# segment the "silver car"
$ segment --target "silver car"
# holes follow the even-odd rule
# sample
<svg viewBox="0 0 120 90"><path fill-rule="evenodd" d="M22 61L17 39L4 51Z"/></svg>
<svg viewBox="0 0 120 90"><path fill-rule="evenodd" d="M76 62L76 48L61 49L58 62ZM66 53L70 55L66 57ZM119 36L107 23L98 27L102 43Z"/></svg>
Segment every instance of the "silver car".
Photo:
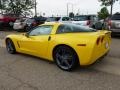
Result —
<svg viewBox="0 0 120 90"><path fill-rule="evenodd" d="M20 18L22 19L17 19L14 24L13 27L14 30L19 31L24 30L26 25L26 22L27 18Z"/></svg>
<svg viewBox="0 0 120 90"><path fill-rule="evenodd" d="M120 34L120 12L119 14L115 14L112 16L111 17L108 21L107 23L107 27L111 32L112 30L112 33L116 34Z"/></svg>
<svg viewBox="0 0 120 90"><path fill-rule="evenodd" d="M79 15L75 16L73 21L71 22L74 24L85 26L90 27L97 29L101 29L100 30L102 29L102 24L98 19L97 15Z"/></svg>
<svg viewBox="0 0 120 90"><path fill-rule="evenodd" d="M45 23L52 22L57 22L68 23L72 23L70 18L66 16L62 16L64 17L48 17L46 21L45 22Z"/></svg>

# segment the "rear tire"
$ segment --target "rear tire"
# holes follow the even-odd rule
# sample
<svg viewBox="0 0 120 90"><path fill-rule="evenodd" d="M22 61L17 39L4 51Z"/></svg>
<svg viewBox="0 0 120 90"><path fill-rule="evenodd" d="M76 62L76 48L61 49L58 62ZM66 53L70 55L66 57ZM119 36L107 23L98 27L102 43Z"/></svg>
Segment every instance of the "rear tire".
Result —
<svg viewBox="0 0 120 90"><path fill-rule="evenodd" d="M6 48L8 52L8 53L13 54L17 53L16 52L16 51L13 41L11 39L7 39L6 42Z"/></svg>
<svg viewBox="0 0 120 90"><path fill-rule="evenodd" d="M59 68L66 71L70 71L76 68L77 67L79 62L78 61L78 57L75 51L71 48L67 46L59 46L54 50L53 55L53 57L56 64Z"/></svg>

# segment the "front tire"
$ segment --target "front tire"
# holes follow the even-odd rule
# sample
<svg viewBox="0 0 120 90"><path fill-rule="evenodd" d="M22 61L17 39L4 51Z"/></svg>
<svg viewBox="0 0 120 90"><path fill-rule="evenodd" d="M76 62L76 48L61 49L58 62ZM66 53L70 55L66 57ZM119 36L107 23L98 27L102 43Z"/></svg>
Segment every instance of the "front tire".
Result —
<svg viewBox="0 0 120 90"><path fill-rule="evenodd" d="M66 71L70 71L74 69L75 69L75 68L78 64L78 58L76 52L71 48L67 46L60 46L56 48L53 53L53 57L57 66L61 69Z"/></svg>
<svg viewBox="0 0 120 90"><path fill-rule="evenodd" d="M6 48L8 52L8 53L13 54L17 53L16 52L16 51L13 41L11 39L7 39L6 42Z"/></svg>

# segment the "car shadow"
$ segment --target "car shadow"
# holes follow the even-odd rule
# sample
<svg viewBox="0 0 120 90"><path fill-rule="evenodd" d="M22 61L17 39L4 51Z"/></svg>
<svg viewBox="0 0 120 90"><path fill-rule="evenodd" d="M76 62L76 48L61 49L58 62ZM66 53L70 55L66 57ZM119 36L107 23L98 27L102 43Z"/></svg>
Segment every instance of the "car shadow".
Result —
<svg viewBox="0 0 120 90"><path fill-rule="evenodd" d="M117 35L112 35L112 38L120 39L120 34L115 34Z"/></svg>
<svg viewBox="0 0 120 90"><path fill-rule="evenodd" d="M98 72L96 69L94 69L94 67L97 67L98 64L101 65L104 63L104 60L100 61L99 60L94 63L94 64L88 66L80 66L79 64L74 70L67 72L59 69L55 63L55 62L52 61L49 61L50 60L44 59L39 57L33 56L32 55L24 54L23 53L17 53L14 55L15 56L17 55L24 58L28 58L28 59L24 59L24 60L29 62L29 61L34 61L38 63L40 63L40 64L43 63L43 64L49 64L49 65L53 65L52 67L54 67L55 68L55 70L59 70L60 72L64 72L65 73L66 72L66 73L75 73L75 74L82 74L83 73L83 74L95 73ZM7 52L7 51L6 51ZM29 58L30 58L30 59ZM46 66L46 65L45 66Z"/></svg>

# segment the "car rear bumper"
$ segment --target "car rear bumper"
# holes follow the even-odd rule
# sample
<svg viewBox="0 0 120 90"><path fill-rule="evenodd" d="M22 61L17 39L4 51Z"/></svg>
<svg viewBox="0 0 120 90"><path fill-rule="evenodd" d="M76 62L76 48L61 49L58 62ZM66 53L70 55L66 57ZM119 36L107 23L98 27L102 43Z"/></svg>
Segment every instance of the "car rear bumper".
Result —
<svg viewBox="0 0 120 90"><path fill-rule="evenodd" d="M105 54L109 52L110 48L111 40L111 32L104 31L106 32L102 31L100 33L102 34L99 36L100 38L99 44L96 44L97 38L93 47L94 48L91 48L90 52L91 50L90 54L88 50L90 49L88 49L86 54L85 52L85 55L86 57L82 59L81 57L80 64L80 65L84 66L94 64L92 63L96 62L99 58L104 57ZM103 41L102 38L102 37L104 37Z"/></svg>
<svg viewBox="0 0 120 90"><path fill-rule="evenodd" d="M111 33L120 33L120 29L111 29L109 30L113 32Z"/></svg>

